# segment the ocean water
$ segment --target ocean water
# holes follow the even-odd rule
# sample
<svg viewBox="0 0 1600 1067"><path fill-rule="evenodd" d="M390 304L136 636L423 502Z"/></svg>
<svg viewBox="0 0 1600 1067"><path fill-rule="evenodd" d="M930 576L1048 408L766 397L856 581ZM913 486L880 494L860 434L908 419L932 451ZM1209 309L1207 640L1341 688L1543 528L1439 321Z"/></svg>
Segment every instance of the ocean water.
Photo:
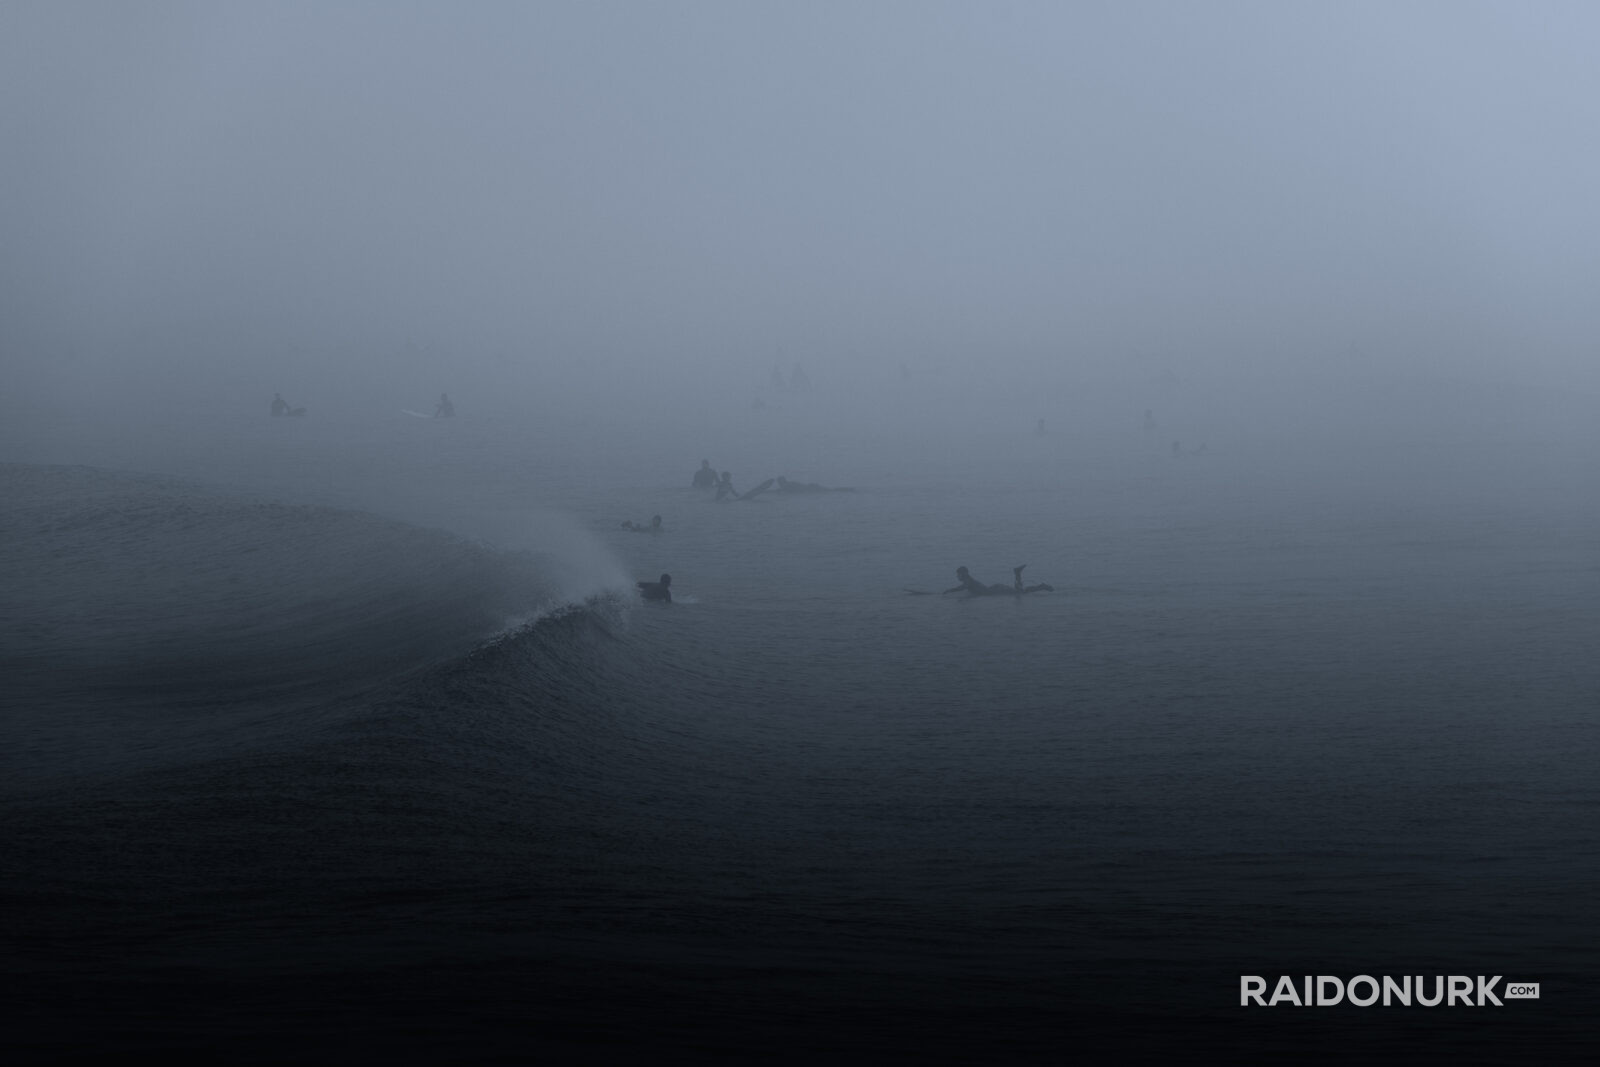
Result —
<svg viewBox="0 0 1600 1067"><path fill-rule="evenodd" d="M1596 435L1577 421L1481 429L1467 417L1346 434L1282 418L1171 451L1168 432L1092 409L1036 435L1030 418L961 420L959 404L917 419L842 401L733 412L689 426L561 416L474 415L449 422L387 415L216 418L127 429L86 421L14 426L0 441L0 604L5 914L13 1054L38 1059L193 1052L242 1061L390 1056L471 1062L652 1057L668 1049L705 1059L1057 1061L1087 1052L1593 1059L1600 974L1600 508ZM1491 975L1542 983L1542 999L1486 1008L1240 1008L1239 975ZM705 454L746 486L778 473L854 490L718 504L687 484ZM943 596L958 564L997 584L1021 564L1055 591L1018 598ZM631 583L671 572L672 605L639 602ZM660 537L620 528L662 514Z"/></svg>

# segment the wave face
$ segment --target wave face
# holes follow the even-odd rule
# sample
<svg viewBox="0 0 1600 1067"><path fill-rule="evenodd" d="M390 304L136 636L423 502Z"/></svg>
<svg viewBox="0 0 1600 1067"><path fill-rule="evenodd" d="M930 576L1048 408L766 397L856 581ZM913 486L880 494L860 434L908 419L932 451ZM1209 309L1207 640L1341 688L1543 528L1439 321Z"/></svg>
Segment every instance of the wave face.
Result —
<svg viewBox="0 0 1600 1067"><path fill-rule="evenodd" d="M357 511L287 504L151 477L81 467L3 467L3 508L0 512L0 693L21 710L7 724L27 758L18 760L13 783L59 770L82 773L85 752L114 753L123 763L142 752L150 758L195 734L237 735L241 724L390 689L526 628L569 602L537 558ZM80 724L62 731L64 718Z"/></svg>
<svg viewBox="0 0 1600 1067"><path fill-rule="evenodd" d="M224 496L157 480L87 469L13 469L6 478L4 579L10 592L1 624L8 669L72 684L146 684L156 689L194 691L225 685L232 700L255 688L366 682L463 653L516 615L549 604L554 594L527 562L452 536L361 513Z"/></svg>

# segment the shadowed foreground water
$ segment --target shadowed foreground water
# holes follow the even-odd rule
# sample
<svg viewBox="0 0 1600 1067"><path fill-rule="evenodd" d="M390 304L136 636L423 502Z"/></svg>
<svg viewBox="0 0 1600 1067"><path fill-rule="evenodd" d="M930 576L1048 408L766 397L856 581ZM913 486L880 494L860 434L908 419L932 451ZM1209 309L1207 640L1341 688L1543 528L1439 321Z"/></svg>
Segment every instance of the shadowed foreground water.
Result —
<svg viewBox="0 0 1600 1067"><path fill-rule="evenodd" d="M463 1061L661 1052L804 1061L832 1055L1057 1060L1088 1050L1550 1059L1592 1055L1599 870L1597 524L1592 503L1525 479L1516 504L1437 477L1429 494L1310 491L1219 450L1177 461L1149 445L1107 462L1043 453L962 479L972 492L948 492L948 468L902 456L854 492L719 505L687 489L613 489L482 457L531 453L519 428L394 424L392 442L244 443L200 485L87 468L4 467L5 915L19 1056L204 1052L237 1061L409 1054ZM1497 975L1542 983L1542 999L1482 1008L1239 1008L1239 975ZM383 487L420 478L387 512L416 520L429 493L449 501L448 532L354 510L361 500L285 503L281 480L295 455ZM957 563L997 583L1020 561L1057 591L1017 600L904 595L951 586ZM674 605L635 603L628 582L672 571ZM623 533L616 519L666 516L661 538ZM459 430L454 450L399 435ZM536 506L575 515L569 528L521 513Z"/></svg>

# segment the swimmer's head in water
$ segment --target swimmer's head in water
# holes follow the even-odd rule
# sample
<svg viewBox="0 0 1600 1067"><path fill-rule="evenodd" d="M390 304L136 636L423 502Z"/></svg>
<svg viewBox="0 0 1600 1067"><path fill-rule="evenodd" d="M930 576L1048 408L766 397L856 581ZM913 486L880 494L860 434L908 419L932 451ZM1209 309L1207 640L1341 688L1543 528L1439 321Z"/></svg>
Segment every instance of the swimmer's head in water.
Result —
<svg viewBox="0 0 1600 1067"><path fill-rule="evenodd" d="M671 580L670 574L664 573L660 576L659 584L663 587L670 586Z"/></svg>
<svg viewBox="0 0 1600 1067"><path fill-rule="evenodd" d="M965 580L969 574L968 569L964 566L959 566L956 571L957 579Z"/></svg>

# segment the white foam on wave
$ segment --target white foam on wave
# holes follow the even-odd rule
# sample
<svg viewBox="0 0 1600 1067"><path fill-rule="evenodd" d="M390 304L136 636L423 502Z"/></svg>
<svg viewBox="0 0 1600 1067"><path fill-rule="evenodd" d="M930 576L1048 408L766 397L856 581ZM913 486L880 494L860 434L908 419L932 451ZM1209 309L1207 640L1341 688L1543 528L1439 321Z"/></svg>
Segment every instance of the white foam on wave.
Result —
<svg viewBox="0 0 1600 1067"><path fill-rule="evenodd" d="M528 612L507 620L507 626L516 631L564 609L585 605L599 598L621 597L633 590L633 582L618 557L593 534L564 512L532 508L513 511L487 512L455 516L450 524L457 532L484 542L502 551L527 554L537 569L543 599Z"/></svg>

